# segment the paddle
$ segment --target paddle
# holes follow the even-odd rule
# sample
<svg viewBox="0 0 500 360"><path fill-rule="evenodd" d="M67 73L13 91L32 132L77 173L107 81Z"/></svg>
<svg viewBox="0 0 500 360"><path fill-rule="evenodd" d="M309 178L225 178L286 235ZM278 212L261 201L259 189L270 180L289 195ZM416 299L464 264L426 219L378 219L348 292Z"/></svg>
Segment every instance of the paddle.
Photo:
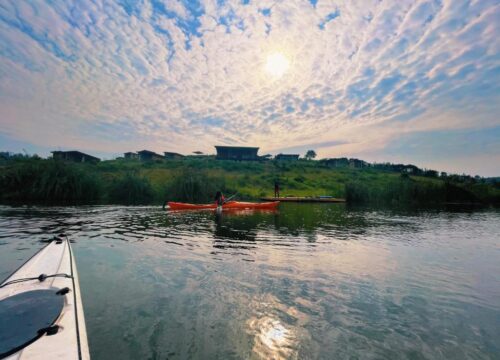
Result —
<svg viewBox="0 0 500 360"><path fill-rule="evenodd" d="M237 191L235 194L224 200L223 204L224 204L233 198L239 193Z"/></svg>
<svg viewBox="0 0 500 360"><path fill-rule="evenodd" d="M220 204L219 206L218 204L217 209L218 211L222 210L222 206L223 205L229 201L230 200L235 197L238 193L237 191L235 194L231 196L224 200L224 201L221 206Z"/></svg>

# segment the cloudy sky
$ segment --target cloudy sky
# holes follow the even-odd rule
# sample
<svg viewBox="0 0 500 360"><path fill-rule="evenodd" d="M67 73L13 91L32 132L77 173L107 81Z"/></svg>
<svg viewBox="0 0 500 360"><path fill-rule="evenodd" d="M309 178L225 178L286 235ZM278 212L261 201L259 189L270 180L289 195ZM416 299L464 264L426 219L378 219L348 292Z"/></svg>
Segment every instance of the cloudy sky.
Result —
<svg viewBox="0 0 500 360"><path fill-rule="evenodd" d="M0 150L36 152L45 156L53 149L76 149L109 158L122 152L146 149L187 153L198 150L214 153L214 144L260 146L260 153L298 152L314 148L320 157L357 157L369 161L385 161L409 163L440 170L495 176L500 176L500 0L455 0L265 1L121 0L35 1L1 0L0 5Z"/></svg>

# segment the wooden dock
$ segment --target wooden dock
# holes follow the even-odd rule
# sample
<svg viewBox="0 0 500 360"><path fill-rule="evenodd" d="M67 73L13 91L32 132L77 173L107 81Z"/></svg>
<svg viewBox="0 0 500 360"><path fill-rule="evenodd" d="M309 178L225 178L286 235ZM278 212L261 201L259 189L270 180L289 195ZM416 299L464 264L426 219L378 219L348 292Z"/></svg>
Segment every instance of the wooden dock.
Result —
<svg viewBox="0 0 500 360"><path fill-rule="evenodd" d="M265 201L269 201L292 202L315 203L343 203L347 200L340 198L318 197L264 197L260 199Z"/></svg>

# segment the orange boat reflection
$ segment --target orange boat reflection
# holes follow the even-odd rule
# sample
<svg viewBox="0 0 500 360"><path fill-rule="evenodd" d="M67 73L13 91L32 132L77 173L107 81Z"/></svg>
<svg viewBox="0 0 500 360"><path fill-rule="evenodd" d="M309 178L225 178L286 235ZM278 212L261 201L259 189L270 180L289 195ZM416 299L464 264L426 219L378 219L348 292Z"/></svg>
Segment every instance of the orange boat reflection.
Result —
<svg viewBox="0 0 500 360"><path fill-rule="evenodd" d="M219 207L215 204L195 204L176 202L168 202L169 210L216 210L222 208L223 211L230 210L272 210L277 208L279 204L279 201L268 202L260 203L244 202L234 201L229 201Z"/></svg>

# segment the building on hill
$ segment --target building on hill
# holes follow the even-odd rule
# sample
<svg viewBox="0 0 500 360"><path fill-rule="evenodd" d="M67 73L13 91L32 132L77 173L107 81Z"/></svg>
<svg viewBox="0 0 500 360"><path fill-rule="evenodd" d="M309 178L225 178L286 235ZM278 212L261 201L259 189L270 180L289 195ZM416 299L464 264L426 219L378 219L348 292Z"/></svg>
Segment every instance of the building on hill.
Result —
<svg viewBox="0 0 500 360"><path fill-rule="evenodd" d="M260 160L259 156L257 155L259 148L257 147L247 147L225 146L215 146L217 153L216 158L222 160Z"/></svg>
<svg viewBox="0 0 500 360"><path fill-rule="evenodd" d="M356 159L355 158L351 158L350 160L349 158L349 167L354 168L362 168L370 166L368 164L368 163L362 160Z"/></svg>
<svg viewBox="0 0 500 360"><path fill-rule="evenodd" d="M413 165L404 165L402 172L404 172L409 174L413 174L415 175L421 173L421 171L417 166Z"/></svg>
<svg viewBox="0 0 500 360"><path fill-rule="evenodd" d="M52 151L53 159L61 160L66 161L81 162L85 162L96 163L100 161L100 159L96 157L83 153L79 151Z"/></svg>
<svg viewBox="0 0 500 360"><path fill-rule="evenodd" d="M172 152L164 152L164 158L167 159L181 159L185 157L184 155L178 153Z"/></svg>
<svg viewBox="0 0 500 360"><path fill-rule="evenodd" d="M280 160L291 161L298 160L299 158L299 154L284 154L280 153L275 156L275 160L277 160L282 161Z"/></svg>
<svg viewBox="0 0 500 360"><path fill-rule="evenodd" d="M138 152L139 159L142 161L162 160L165 158L161 155L151 151L147 150L143 150Z"/></svg>
<svg viewBox="0 0 500 360"><path fill-rule="evenodd" d="M408 164L409 165L401 164L381 163L377 163L372 166L375 168L383 170L397 172L414 175L423 175L425 171L421 169L414 165Z"/></svg>
<svg viewBox="0 0 500 360"><path fill-rule="evenodd" d="M124 154L124 158L127 159L139 159L139 154L134 152L127 152L125 153Z"/></svg>
<svg viewBox="0 0 500 360"><path fill-rule="evenodd" d="M200 151L194 151L192 154L186 155L187 157L192 158L199 158L197 159L204 158L212 158L216 156L214 155L212 155L206 154Z"/></svg>
<svg viewBox="0 0 500 360"><path fill-rule="evenodd" d="M196 159L216 159L216 155L212 154L204 154L200 155L190 154L188 155L186 155L185 158Z"/></svg>
<svg viewBox="0 0 500 360"><path fill-rule="evenodd" d="M344 157L342 158L332 158L324 159L320 160L320 163L327 166L335 168L349 167L354 168L361 168L368 167L371 165L363 160L352 158L349 159Z"/></svg>
<svg viewBox="0 0 500 360"><path fill-rule="evenodd" d="M327 166L336 168L343 167L348 167L349 165L349 159L347 158L330 158L326 159L323 159L319 162Z"/></svg>

